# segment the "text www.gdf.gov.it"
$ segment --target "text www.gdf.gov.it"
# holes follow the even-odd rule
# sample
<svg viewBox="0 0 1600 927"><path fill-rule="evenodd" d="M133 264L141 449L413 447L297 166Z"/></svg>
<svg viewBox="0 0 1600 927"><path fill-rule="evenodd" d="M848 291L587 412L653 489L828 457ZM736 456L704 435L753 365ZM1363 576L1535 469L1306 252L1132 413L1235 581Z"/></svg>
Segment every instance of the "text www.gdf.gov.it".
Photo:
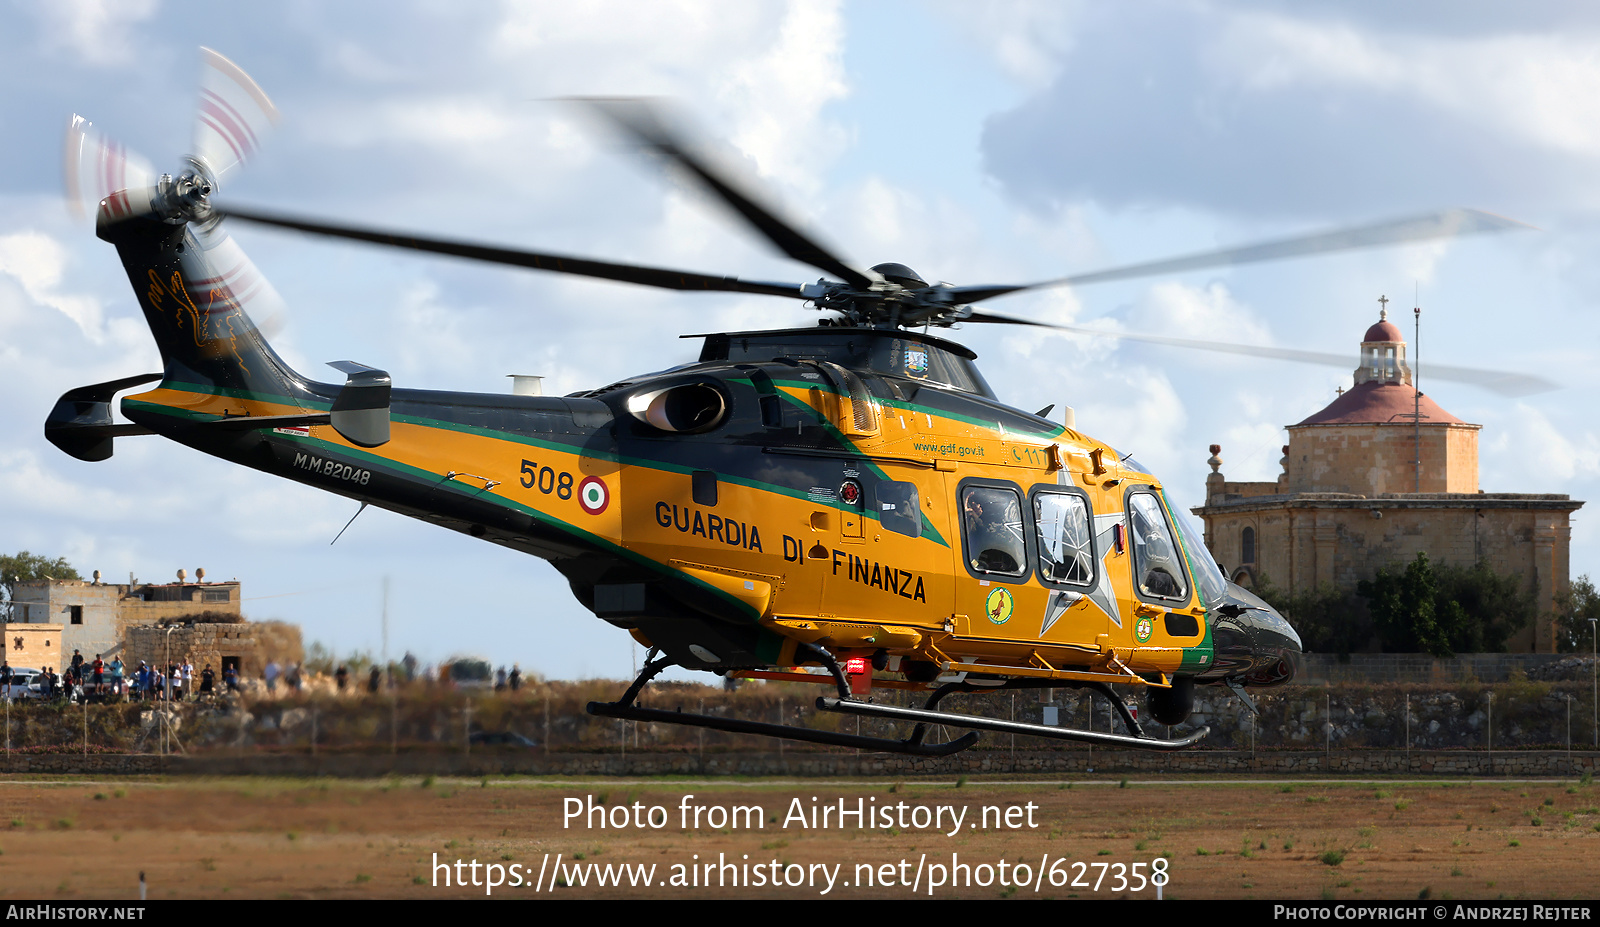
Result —
<svg viewBox="0 0 1600 927"><path fill-rule="evenodd" d="M1167 859L1158 857L1147 863L1077 862L1043 854L1038 861L962 862L959 852L938 856L879 863L857 863L847 869L845 863L790 863L775 859L751 861L747 853L735 860L720 852L714 862L693 854L691 861L674 863L614 863L565 859L564 854L544 854L537 868L519 863L486 863L475 860L440 861L436 852L433 856L434 887L482 889L487 896L500 889L539 893L581 888L774 889L808 889L825 896L837 889L899 887L915 894L994 886L1038 893L1045 888L1115 893L1152 891L1168 883Z"/></svg>

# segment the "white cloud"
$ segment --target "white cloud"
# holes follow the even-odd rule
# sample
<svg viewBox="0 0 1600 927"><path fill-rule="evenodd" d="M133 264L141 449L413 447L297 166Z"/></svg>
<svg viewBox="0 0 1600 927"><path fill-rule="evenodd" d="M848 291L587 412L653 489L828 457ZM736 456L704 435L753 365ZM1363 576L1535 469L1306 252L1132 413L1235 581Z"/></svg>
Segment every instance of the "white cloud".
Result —
<svg viewBox="0 0 1600 927"><path fill-rule="evenodd" d="M41 20L44 42L49 47L66 47L77 53L86 64L103 67L127 64L135 60L136 38L132 35L134 26L153 16L158 6L157 0L37 0L30 4L35 15Z"/></svg>
<svg viewBox="0 0 1600 927"><path fill-rule="evenodd" d="M61 293L58 288L68 262L68 251L59 241L36 230L0 236L0 273L14 277L33 301L61 312L75 322L86 338L99 344L105 337L100 302L88 296Z"/></svg>
<svg viewBox="0 0 1600 927"><path fill-rule="evenodd" d="M1539 146L1589 157L1600 155L1600 61L1593 34L1548 33L1458 37L1364 32L1353 26L1270 14L1244 13L1230 18L1217 43L1207 50L1207 61L1219 72L1255 92L1278 92L1303 87L1351 87L1414 97L1468 120L1496 122L1499 129Z"/></svg>
<svg viewBox="0 0 1600 927"><path fill-rule="evenodd" d="M1059 72L1062 58L1071 52L1075 43L1074 28L1081 13L1081 3L1056 0L1041 3L1034 0L945 0L937 9L958 24L967 39L991 56L1009 77L1030 89L1045 87Z"/></svg>
<svg viewBox="0 0 1600 927"><path fill-rule="evenodd" d="M752 157L763 175L806 192L815 192L820 182L818 170L835 158L848 141L843 129L820 118L824 106L848 94L843 67L843 23L837 0L795 0L789 4L775 42L755 57L733 63L718 90L718 97L733 114L734 128L730 141Z"/></svg>

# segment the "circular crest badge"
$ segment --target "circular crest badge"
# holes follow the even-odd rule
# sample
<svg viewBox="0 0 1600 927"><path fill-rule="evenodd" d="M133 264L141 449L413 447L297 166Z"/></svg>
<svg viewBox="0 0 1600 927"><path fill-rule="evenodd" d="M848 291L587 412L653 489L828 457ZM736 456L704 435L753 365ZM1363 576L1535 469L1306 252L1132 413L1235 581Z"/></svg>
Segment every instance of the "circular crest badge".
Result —
<svg viewBox="0 0 1600 927"><path fill-rule="evenodd" d="M579 486L578 499L581 507L587 514L596 515L603 513L609 504L609 491L605 483L598 477L591 476L584 479Z"/></svg>
<svg viewBox="0 0 1600 927"><path fill-rule="evenodd" d="M1153 634L1153 621L1148 617L1142 617L1137 620L1134 628L1136 639L1141 643L1147 642Z"/></svg>
<svg viewBox="0 0 1600 927"><path fill-rule="evenodd" d="M991 622L998 625L1006 623L1012 615L1014 608L1014 600L1009 590L1002 588L995 588L988 595L985 603L987 616Z"/></svg>

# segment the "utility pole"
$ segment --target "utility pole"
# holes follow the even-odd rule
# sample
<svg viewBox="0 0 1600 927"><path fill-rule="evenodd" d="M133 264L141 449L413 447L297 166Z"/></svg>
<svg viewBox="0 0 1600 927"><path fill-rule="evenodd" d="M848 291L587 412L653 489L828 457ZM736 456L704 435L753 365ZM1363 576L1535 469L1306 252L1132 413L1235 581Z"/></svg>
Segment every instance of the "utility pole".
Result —
<svg viewBox="0 0 1600 927"><path fill-rule="evenodd" d="M1414 392L1414 406L1415 486L1415 492L1419 494L1422 471L1420 455L1420 400L1421 396L1419 372L1420 366L1420 315L1422 311L1418 305L1414 310L1414 338L1411 362Z"/></svg>

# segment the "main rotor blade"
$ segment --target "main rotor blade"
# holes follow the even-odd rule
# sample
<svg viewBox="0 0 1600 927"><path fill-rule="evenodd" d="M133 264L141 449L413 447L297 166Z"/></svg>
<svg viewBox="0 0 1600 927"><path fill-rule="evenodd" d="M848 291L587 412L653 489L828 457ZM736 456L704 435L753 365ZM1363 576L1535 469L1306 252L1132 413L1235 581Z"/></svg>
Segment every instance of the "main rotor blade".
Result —
<svg viewBox="0 0 1600 927"><path fill-rule="evenodd" d="M374 230L278 215L232 206L220 206L213 209L218 216L328 236L535 269L613 280L675 290L740 292L801 298L800 284L747 281L691 272L601 261Z"/></svg>
<svg viewBox="0 0 1600 927"><path fill-rule="evenodd" d="M754 194L740 189L731 179L691 152L680 134L668 128L662 110L644 99L575 98L652 151L669 159L692 173L786 255L837 277L857 289L867 289L872 282L865 274L849 266L825 247L777 217L773 210L759 202Z"/></svg>
<svg viewBox="0 0 1600 927"><path fill-rule="evenodd" d="M1048 287L1097 283L1221 266L1227 266L1456 236L1534 227L1518 221L1474 209L1452 209L1410 218L1245 246L1235 247L1075 275L1031 284L953 287L951 291L954 302L968 304L1015 292Z"/></svg>
<svg viewBox="0 0 1600 927"><path fill-rule="evenodd" d="M1068 332L1177 347L1353 369L1359 366L1359 358L1348 355L1276 347L1215 342L1136 333L1129 333L1032 321L987 313L974 313L963 321L987 323L1017 324L1049 328ZM1540 377L1517 373L1430 363L1419 365L1418 374L1426 378L1469 384L1509 397L1519 397L1560 389L1560 385Z"/></svg>

